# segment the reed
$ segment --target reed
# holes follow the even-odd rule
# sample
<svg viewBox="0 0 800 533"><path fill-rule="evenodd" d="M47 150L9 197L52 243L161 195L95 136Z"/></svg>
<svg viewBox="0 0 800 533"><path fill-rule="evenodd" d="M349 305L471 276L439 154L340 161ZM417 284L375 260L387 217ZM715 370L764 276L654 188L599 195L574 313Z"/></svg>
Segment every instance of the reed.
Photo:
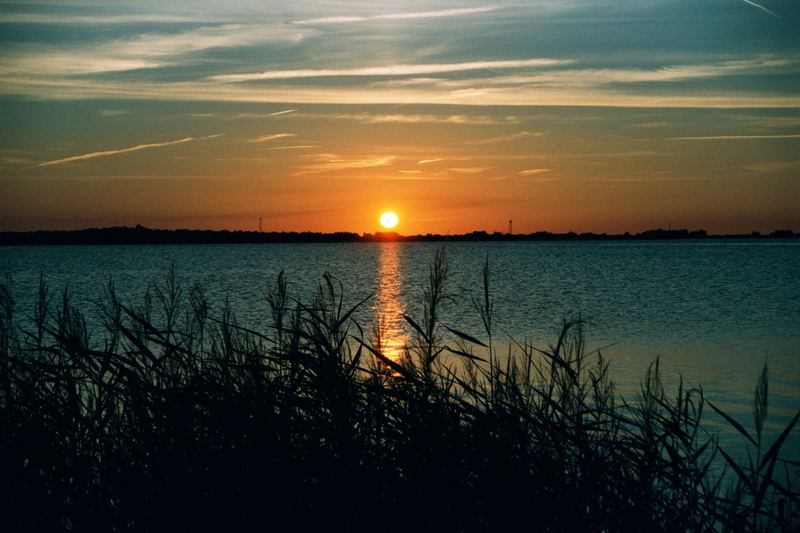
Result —
<svg viewBox="0 0 800 533"><path fill-rule="evenodd" d="M566 322L554 344L543 348L512 340L501 354L494 333L488 259L483 272L484 291L473 303L485 328L479 336L440 322L440 307L448 297L446 252L443 248L432 264L421 318L405 317L413 334L402 358L394 360L382 351L380 327L366 328L354 320L356 307L345 307L342 286L327 274L309 303L291 299L283 271L266 295L271 315L262 332L240 326L228 304L216 315L201 286L193 287L186 296L171 269L162 285L150 288L137 306L120 301L111 282L91 322L63 290L57 301L42 279L33 314L18 318L7 280L0 285L0 497L5 530L47 530L292 529L344 527L353 530L499 530L516 527L545 531L794 530L800 525L799 465L781 459L780 451L800 412L773 443L762 442L768 392L766 364L755 389L753 434L705 398L701 389L679 384L675 392L664 389L658 359L644 376L638 397L625 399L616 394L604 355L585 350L583 322ZM700 425L706 405L723 417L752 449L746 464L740 464Z"/></svg>

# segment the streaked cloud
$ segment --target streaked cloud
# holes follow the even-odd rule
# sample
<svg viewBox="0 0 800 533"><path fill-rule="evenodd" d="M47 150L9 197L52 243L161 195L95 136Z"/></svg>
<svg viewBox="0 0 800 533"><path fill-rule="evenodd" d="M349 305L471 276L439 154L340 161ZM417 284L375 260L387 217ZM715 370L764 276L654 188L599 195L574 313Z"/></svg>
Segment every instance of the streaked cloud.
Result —
<svg viewBox="0 0 800 533"><path fill-rule="evenodd" d="M520 122L517 116L470 115L462 114L443 115L423 114L377 114L373 113L339 114L304 113L303 118L345 120L371 124L391 123L412 124L423 124L427 123L468 125L510 125Z"/></svg>
<svg viewBox="0 0 800 533"><path fill-rule="evenodd" d="M488 76L451 79L438 79L419 84L392 86L388 81L379 88L358 82L329 85L317 83L294 85L288 76L325 72L331 74L393 72L399 74L421 69L470 69L488 62L405 65L330 70L270 71L277 76L286 76L285 83L254 86L243 84L214 82L206 78L184 81L105 80L67 77L93 70L97 73L163 65L162 58L95 57L86 63L72 57L25 66L30 73L15 72L14 65L0 57L0 94L22 94L30 97L55 99L126 98L196 101L331 104L451 104L456 103L473 106L504 105L513 106L536 105L656 107L800 107L800 95L787 92L776 93L729 89L699 92L676 89L682 81L719 78L721 82L728 76L788 75L800 68L800 59L766 56L698 65L679 65L654 69L564 69L558 66L538 68L539 72L507 75L488 68ZM336 115L342 119L370 122L439 122L464 123L515 122L515 118L480 118L476 115L360 113L305 113L307 117ZM272 113L241 113L256 118L279 116ZM248 75L222 75L242 79L262 74ZM519 65L520 61L492 62ZM25 63L21 57L14 57L19 64Z"/></svg>
<svg viewBox="0 0 800 533"><path fill-rule="evenodd" d="M668 65L657 68L592 68L570 69L547 69L531 74L516 74L452 80L434 79L431 84L441 89L451 90L478 85L493 87L497 86L577 89L596 87L605 87L615 84L635 84L673 82L738 75L752 75L765 72L796 68L799 61L795 58L781 58L770 56L759 57L711 63L684 65Z"/></svg>
<svg viewBox="0 0 800 533"><path fill-rule="evenodd" d="M203 18L173 15L148 14L114 15L83 15L36 13L28 12L26 13L0 13L0 23L13 24L79 25L112 24L143 24L147 23L168 24L211 22L211 18Z"/></svg>
<svg viewBox="0 0 800 533"><path fill-rule="evenodd" d="M229 74L210 76L210 80L232 83L262 80L277 80L303 78L342 77L363 77L402 76L462 72L467 71L549 67L571 63L571 60L564 60L543 58L520 60L476 61L457 63L418 64L396 64L367 67L331 69L274 70L255 73Z"/></svg>
<svg viewBox="0 0 800 533"><path fill-rule="evenodd" d="M212 49L246 47L269 42L298 42L310 34L310 30L283 26L267 26L252 24L223 24L203 26L180 32L157 32L141 33L100 43L50 45L38 43L9 44L0 59L0 74L5 75L13 73L38 76L50 76L106 73L159 68L183 64L181 57L189 54Z"/></svg>
<svg viewBox="0 0 800 533"><path fill-rule="evenodd" d="M499 6L483 6L485 7L465 8L461 8L416 12L402 12L365 16L337 16L323 17L294 21L295 24L306 25L315 25L340 24L381 20L402 20L435 18L461 16L485 13L497 10Z"/></svg>
<svg viewBox="0 0 800 533"><path fill-rule="evenodd" d="M229 120L252 119L252 120L263 119L267 119L275 117L287 115L299 111L296 109L289 109L280 111L265 113L243 112L223 115L222 118Z"/></svg>
<svg viewBox="0 0 800 533"><path fill-rule="evenodd" d="M447 170L454 173L459 174L478 174L486 171L491 169L493 167L484 166L480 167L460 167L448 168Z"/></svg>
<svg viewBox="0 0 800 533"><path fill-rule="evenodd" d="M670 137L665 140L678 141L729 141L752 140L790 139L800 139L800 134L776 134L774 135L729 135L707 136Z"/></svg>
<svg viewBox="0 0 800 533"><path fill-rule="evenodd" d="M45 162L35 165L35 168L47 167L65 164L73 162L118 155L136 152L151 149L172 146L192 142L198 140L202 140L211 139L223 136L223 134L216 134L199 138L189 137L167 142L142 144L127 148L111 150L93 152Z"/></svg>
<svg viewBox="0 0 800 533"><path fill-rule="evenodd" d="M52 100L123 99L133 98L172 101L236 102L304 104L409 104L454 105L454 98L451 92L426 88L376 91L362 85L329 88L296 86L254 87L195 82L124 82L63 78L39 80L28 77L0 76L0 94ZM660 90L613 89L600 87L587 87L568 90L556 87L506 86L487 89L480 94L469 96L463 95L457 104L468 106L588 106L659 108L800 108L800 94L773 94L748 91L738 91L691 94L667 88Z"/></svg>
<svg viewBox="0 0 800 533"><path fill-rule="evenodd" d="M306 149L310 149L319 148L319 145L290 145L286 146L281 146L269 147L268 150L276 150L274 151L283 150L291 150Z"/></svg>
<svg viewBox="0 0 800 533"><path fill-rule="evenodd" d="M289 133L277 133L275 134L267 134L259 136L250 140L249 142L253 142L257 143L262 142L266 142L278 139L295 137L297 134Z"/></svg>
<svg viewBox="0 0 800 533"><path fill-rule="evenodd" d="M7 156L0 156L0 167L16 166L28 164L31 162L28 158L21 157Z"/></svg>
<svg viewBox="0 0 800 533"><path fill-rule="evenodd" d="M283 115L291 113L298 111L297 109L286 109L288 110L276 111L278 112L269 113L266 115L271 117Z"/></svg>
<svg viewBox="0 0 800 533"><path fill-rule="evenodd" d="M121 110L104 109L99 111L101 116L110 118L120 116L129 115L131 111Z"/></svg>
<svg viewBox="0 0 800 533"><path fill-rule="evenodd" d="M745 169L756 173L771 174L795 171L800 171L800 161L765 161L763 162L755 163L744 167Z"/></svg>
<svg viewBox="0 0 800 533"><path fill-rule="evenodd" d="M527 138L536 137L540 137L544 133L540 132L522 131L516 133L483 139L469 141L465 144L478 145L493 144L511 142Z"/></svg>
<svg viewBox="0 0 800 533"><path fill-rule="evenodd" d="M551 169L547 168L534 168L530 169L525 169L518 172L519 176L531 176L551 172Z"/></svg>
<svg viewBox="0 0 800 533"><path fill-rule="evenodd" d="M300 166L298 171L291 175L297 176L330 172L337 172L345 170L350 170L389 166L393 164L396 158L392 155L368 157L364 158L346 158L338 156L334 154L320 154L313 157L317 162L316 163Z"/></svg>
<svg viewBox="0 0 800 533"><path fill-rule="evenodd" d="M778 14L762 5L754 1L750 0L742 0L743 2L760 10L763 12L768 14L776 18L780 18Z"/></svg>

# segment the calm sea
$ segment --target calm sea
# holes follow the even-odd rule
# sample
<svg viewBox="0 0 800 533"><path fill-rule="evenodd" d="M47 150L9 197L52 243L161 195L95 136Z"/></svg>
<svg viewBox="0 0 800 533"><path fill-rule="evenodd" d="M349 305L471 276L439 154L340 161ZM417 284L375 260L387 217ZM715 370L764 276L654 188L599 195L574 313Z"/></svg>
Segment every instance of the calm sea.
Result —
<svg viewBox="0 0 800 533"><path fill-rule="evenodd" d="M769 363L769 428L774 436L800 408L800 243L795 241L725 240L666 242L572 242L452 243L447 246L450 274L443 323L481 338L485 337L471 300L482 297L482 265L488 257L498 339L530 340L541 347L555 341L562 320L578 317L585 319L588 349L601 348L611 363L620 393L635 393L646 368L658 355L666 382L676 384L679 374L691 385L702 385L707 396L731 412L745 427L752 428L751 406L756 379L765 360ZM420 300L437 243L357 243L349 244L308 244L0 247L0 274L10 274L19 313L31 313L40 272L52 290L67 287L76 302L92 309L109 278L126 301L139 303L148 285L161 283L173 263L186 294L195 281L203 284L215 310L220 312L227 297L241 325L264 329L268 316L265 294L281 269L287 273L291 295L300 300L309 299L326 271L334 275L344 287L345 302L354 303L371 294L373 298L361 309L358 319L365 326L382 319L390 346L400 346L408 336L399 314L420 315ZM796 431L790 442L795 448L800 441Z"/></svg>

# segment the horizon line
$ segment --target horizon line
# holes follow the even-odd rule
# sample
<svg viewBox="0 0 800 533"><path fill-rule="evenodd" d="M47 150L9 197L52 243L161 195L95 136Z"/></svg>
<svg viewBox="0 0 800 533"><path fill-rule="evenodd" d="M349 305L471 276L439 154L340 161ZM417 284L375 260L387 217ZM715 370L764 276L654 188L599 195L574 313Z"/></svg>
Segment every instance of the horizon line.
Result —
<svg viewBox="0 0 800 533"><path fill-rule="evenodd" d="M623 239L661 235L677 237L700 238L730 237L751 238L778 236L782 237L791 236L800 237L793 227L786 227L763 231L754 230L743 233L712 233L702 228L650 228L642 231L604 232L570 230L561 232L544 230L539 230L528 232L504 232L481 229L460 233L431 233L403 234L393 231L358 232L350 231L339 231L327 232L307 230L268 230L264 231L244 229L151 228L138 224L134 226L120 226L90 227L79 229L0 230L0 244L8 238L41 236L66 237L71 235L102 234L109 236L122 233L128 235L139 233L149 233L171 235L181 234L226 235L231 234L256 238L260 235L267 237L289 237L294 236L327 238L348 237L354 240L348 242L384 240L402 241L430 239L443 240L454 239L473 240L487 240L496 239L513 240L533 237Z"/></svg>

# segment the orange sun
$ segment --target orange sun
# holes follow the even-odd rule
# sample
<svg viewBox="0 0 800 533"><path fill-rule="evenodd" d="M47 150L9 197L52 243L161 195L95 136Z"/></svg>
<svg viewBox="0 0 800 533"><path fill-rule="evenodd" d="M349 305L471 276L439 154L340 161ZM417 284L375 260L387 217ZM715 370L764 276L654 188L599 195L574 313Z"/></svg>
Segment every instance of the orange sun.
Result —
<svg viewBox="0 0 800 533"><path fill-rule="evenodd" d="M388 211L383 213L380 217L380 223L384 228L388 229L392 229L397 225L399 220L397 214L391 211Z"/></svg>

